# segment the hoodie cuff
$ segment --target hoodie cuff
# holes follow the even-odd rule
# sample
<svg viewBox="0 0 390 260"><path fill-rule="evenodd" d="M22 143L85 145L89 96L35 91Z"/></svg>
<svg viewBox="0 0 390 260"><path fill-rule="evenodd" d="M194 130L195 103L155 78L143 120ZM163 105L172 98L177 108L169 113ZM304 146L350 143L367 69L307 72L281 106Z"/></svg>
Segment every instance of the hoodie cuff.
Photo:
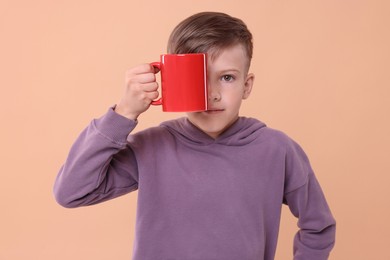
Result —
<svg viewBox="0 0 390 260"><path fill-rule="evenodd" d="M125 117L119 114L114 111L115 106L109 108L105 115L104 115L98 119L95 119L94 122L96 128L101 134L110 139L114 142L123 144L127 142L127 137L130 133L136 126L138 122L137 120L132 120Z"/></svg>

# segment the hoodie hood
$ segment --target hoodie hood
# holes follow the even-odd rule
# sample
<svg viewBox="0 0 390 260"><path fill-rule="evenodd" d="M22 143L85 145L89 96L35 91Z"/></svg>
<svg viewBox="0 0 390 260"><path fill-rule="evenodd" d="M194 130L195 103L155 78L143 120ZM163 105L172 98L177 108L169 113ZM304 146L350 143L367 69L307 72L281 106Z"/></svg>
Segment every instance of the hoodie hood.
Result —
<svg viewBox="0 0 390 260"><path fill-rule="evenodd" d="M168 131L179 139L185 142L190 143L201 145L208 145L216 143L219 144L233 146L239 146L247 144L253 141L259 135L261 131L266 125L262 122L254 118L240 117L226 130L217 138L215 139L209 136L190 122L188 118L183 117L175 120L167 121L162 123L161 126L167 128Z"/></svg>

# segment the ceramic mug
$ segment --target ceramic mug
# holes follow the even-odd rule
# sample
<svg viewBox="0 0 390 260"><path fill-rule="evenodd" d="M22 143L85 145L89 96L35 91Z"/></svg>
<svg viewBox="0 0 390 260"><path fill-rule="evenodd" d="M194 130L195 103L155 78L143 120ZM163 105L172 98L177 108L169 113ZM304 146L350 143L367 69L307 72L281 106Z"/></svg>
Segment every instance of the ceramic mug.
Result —
<svg viewBox="0 0 390 260"><path fill-rule="evenodd" d="M164 112L186 112L207 111L207 99L208 95L207 86L207 57L205 53L192 53L190 54L164 54L160 56L160 62L154 62L150 64L159 69L161 74L161 97L157 100L152 101L151 105L161 105Z"/></svg>

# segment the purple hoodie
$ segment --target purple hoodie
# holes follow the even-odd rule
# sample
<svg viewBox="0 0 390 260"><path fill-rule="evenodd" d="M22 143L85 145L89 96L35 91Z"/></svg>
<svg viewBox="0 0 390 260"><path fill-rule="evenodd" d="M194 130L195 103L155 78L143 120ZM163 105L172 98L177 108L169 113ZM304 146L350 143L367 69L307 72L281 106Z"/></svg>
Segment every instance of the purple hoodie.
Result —
<svg viewBox="0 0 390 260"><path fill-rule="evenodd" d="M61 169L55 182L54 191L57 202L66 207L75 207L95 204L137 190L138 194L137 214L133 260L269 260L274 259L278 235L282 203L287 204L293 215L297 217L299 230L294 239L294 260L327 260L335 241L335 221L307 158L300 146L283 133L272 129L256 119L240 117L231 127L214 140L194 126L185 118L164 122L159 126L129 135L136 126L136 122L120 116L111 109L104 116L93 121L81 134L73 146L65 163Z"/></svg>

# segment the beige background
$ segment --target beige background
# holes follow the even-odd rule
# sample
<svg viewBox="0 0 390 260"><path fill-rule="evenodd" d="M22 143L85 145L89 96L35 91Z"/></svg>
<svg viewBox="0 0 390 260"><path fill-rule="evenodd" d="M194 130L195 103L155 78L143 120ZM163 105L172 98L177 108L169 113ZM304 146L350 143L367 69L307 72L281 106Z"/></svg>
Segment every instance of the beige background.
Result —
<svg viewBox="0 0 390 260"><path fill-rule="evenodd" d="M252 96L243 105L242 114L258 118L266 122L269 126L283 130L301 144L308 154L338 223L337 244L330 259L377 260L390 259L390 209L389 200L390 162L389 114L390 108L390 35L390 2L386 0L252 0L231 1L205 0L127 1L109 0L60 1L38 0L0 0L0 51L1 123L0 260L86 260L130 259L134 232L136 192L97 206L68 210L55 204L52 194L53 181L73 141L90 120L103 114L122 94L125 69L141 63L155 61L164 50L170 30L180 21L195 12L208 10L225 12L243 19L254 35L255 49L252 70L257 76ZM292 259L292 237L296 230L296 221L284 208L277 259ZM141 117L138 130L181 115L165 113L155 106Z"/></svg>

